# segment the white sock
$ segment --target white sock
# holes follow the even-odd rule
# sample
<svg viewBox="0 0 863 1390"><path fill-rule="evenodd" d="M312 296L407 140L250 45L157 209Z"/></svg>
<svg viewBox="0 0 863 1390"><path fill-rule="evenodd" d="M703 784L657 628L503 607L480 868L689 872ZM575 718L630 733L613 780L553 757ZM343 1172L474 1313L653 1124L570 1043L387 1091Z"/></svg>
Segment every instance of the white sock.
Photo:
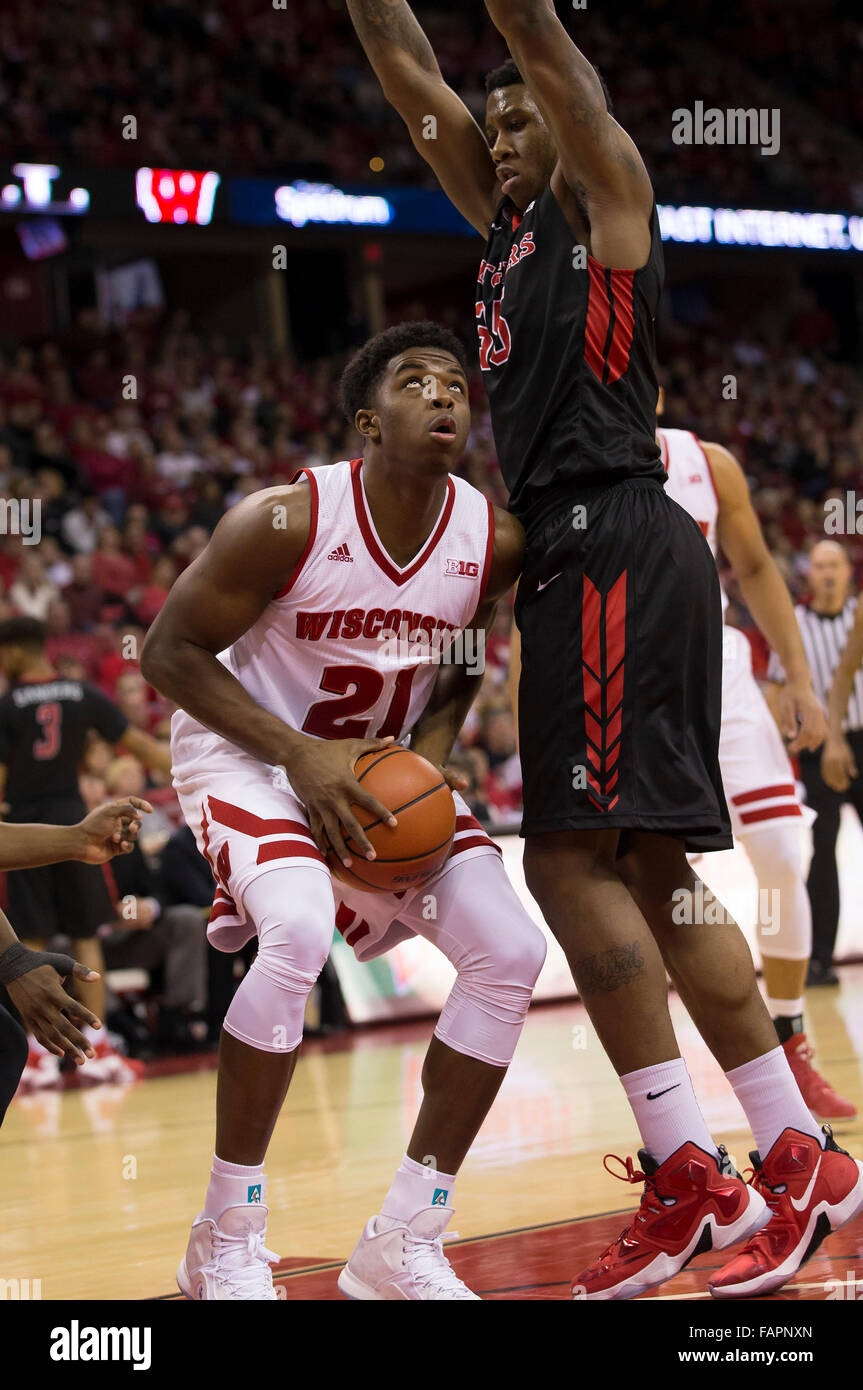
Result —
<svg viewBox="0 0 863 1390"><path fill-rule="evenodd" d="M455 1175L447 1174L418 1162L405 1155L382 1205L381 1214L394 1220L410 1222L419 1212L432 1206L452 1208L455 1182Z"/></svg>
<svg viewBox="0 0 863 1390"><path fill-rule="evenodd" d="M788 1062L782 1045L729 1072L726 1076L747 1116L759 1154L763 1159L784 1130L789 1127L817 1138L823 1149L824 1135L805 1104Z"/></svg>
<svg viewBox="0 0 863 1390"><path fill-rule="evenodd" d="M209 1184L202 1214L217 1221L228 1207L246 1204L260 1204L266 1202L266 1181L263 1165L245 1166L224 1161L214 1154Z"/></svg>
<svg viewBox="0 0 863 1390"><path fill-rule="evenodd" d="M699 1107L685 1063L681 1057L654 1066L643 1068L620 1077L640 1131L645 1147L658 1164L662 1164L667 1158L686 1142L692 1142L709 1154L717 1154L717 1147L711 1136Z"/></svg>

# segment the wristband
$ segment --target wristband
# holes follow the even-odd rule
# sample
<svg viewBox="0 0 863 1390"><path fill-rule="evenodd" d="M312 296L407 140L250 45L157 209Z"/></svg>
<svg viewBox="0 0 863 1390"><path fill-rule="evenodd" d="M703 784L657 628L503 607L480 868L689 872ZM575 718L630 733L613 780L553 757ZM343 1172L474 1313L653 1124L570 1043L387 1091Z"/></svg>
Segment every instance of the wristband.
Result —
<svg viewBox="0 0 863 1390"><path fill-rule="evenodd" d="M19 942L15 942L0 954L0 984L7 985L17 980L20 976L44 965L50 965L64 978L72 973L74 968L74 960L70 957L60 953L34 951Z"/></svg>

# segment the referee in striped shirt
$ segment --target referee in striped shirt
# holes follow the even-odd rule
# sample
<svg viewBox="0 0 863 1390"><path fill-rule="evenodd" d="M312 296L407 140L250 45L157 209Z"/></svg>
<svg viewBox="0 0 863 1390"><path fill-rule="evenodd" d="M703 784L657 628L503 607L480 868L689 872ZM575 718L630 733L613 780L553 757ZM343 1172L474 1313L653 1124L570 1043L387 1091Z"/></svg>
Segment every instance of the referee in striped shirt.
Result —
<svg viewBox="0 0 863 1390"><path fill-rule="evenodd" d="M811 602L794 607L816 695L829 711L829 734L821 751L799 753L800 774L806 789L806 803L818 814L813 829L813 853L807 884L813 918L813 944L807 985L839 984L832 963L839 918L839 885L835 851L842 803L849 799L863 822L863 785L856 771L863 762L863 606L849 592L852 569L846 552L837 541L826 540L814 545L810 557ZM774 652L766 674L771 682L783 684L786 676Z"/></svg>

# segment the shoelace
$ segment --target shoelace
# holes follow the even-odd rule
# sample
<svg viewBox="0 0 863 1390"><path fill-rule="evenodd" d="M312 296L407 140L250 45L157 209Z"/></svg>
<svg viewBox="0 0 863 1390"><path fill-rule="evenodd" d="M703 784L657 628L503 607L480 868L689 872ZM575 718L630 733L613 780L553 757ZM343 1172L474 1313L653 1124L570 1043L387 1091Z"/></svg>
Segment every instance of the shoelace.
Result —
<svg viewBox="0 0 863 1390"><path fill-rule="evenodd" d="M642 1208L646 1208L655 1214L659 1214L664 1209L661 1198L656 1187L655 1178L636 1168L632 1158L628 1155L625 1161L616 1154L606 1154L603 1159L603 1166L610 1175L620 1180L630 1183L644 1182L645 1188L638 1211L632 1220L609 1245L600 1257L600 1261L615 1251L635 1228L636 1222L644 1222L646 1218L642 1213ZM610 1158L623 1167L623 1173L615 1171L607 1162Z"/></svg>
<svg viewBox="0 0 863 1390"><path fill-rule="evenodd" d="M279 1261L280 1256L265 1247L263 1233L250 1231L242 1235L229 1235L217 1229L213 1235L214 1246L213 1263L218 1277L227 1285L231 1292L241 1298L256 1297L268 1302L276 1299L277 1295L272 1283L268 1265Z"/></svg>
<svg viewBox="0 0 863 1390"><path fill-rule="evenodd" d="M407 1230L404 1239L406 1263L417 1283L433 1292L470 1293L463 1281L459 1279L443 1252L443 1242L458 1239L458 1232L448 1232L436 1237L421 1237Z"/></svg>

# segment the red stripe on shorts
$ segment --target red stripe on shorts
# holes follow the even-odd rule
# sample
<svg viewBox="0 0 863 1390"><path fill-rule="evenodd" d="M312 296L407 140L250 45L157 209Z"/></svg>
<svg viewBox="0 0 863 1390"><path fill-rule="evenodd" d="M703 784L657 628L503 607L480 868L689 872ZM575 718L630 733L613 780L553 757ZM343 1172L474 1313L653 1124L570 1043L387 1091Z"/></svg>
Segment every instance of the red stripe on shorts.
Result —
<svg viewBox="0 0 863 1390"><path fill-rule="evenodd" d="M742 823L747 824L774 818L797 817L802 815L800 807L796 803L792 805L781 805L744 813L740 817Z"/></svg>
<svg viewBox="0 0 863 1390"><path fill-rule="evenodd" d="M797 798L794 784L783 784L768 787L738 795L731 798L733 805L738 806L757 801L782 797L788 797Z"/></svg>

